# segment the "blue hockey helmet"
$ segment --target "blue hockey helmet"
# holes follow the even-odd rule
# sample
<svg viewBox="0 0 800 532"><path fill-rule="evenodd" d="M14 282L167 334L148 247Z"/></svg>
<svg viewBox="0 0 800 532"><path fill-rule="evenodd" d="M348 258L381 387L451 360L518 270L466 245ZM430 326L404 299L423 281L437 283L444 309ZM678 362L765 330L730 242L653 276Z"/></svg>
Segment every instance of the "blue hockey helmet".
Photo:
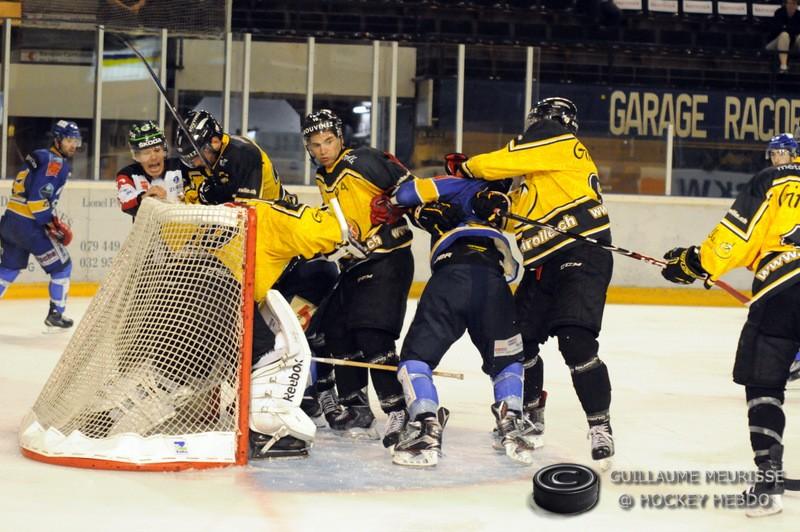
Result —
<svg viewBox="0 0 800 532"><path fill-rule="evenodd" d="M793 157L797 156L798 148L798 143L791 133L782 133L771 138L767 147L765 157L768 161L770 158L771 151L786 150Z"/></svg>
<svg viewBox="0 0 800 532"><path fill-rule="evenodd" d="M78 125L75 122L61 119L57 121L53 126L51 132L55 141L60 141L65 138L71 138L78 139L79 143L77 144L80 146L82 138Z"/></svg>

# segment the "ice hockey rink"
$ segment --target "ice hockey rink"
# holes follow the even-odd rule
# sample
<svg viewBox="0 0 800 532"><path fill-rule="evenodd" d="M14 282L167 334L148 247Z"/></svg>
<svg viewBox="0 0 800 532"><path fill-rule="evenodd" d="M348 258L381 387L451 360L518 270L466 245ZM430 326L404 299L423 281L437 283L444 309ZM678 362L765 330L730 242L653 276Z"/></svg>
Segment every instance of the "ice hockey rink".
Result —
<svg viewBox="0 0 800 532"><path fill-rule="evenodd" d="M566 368L552 341L544 347L545 387L549 393L546 415L546 442L533 466L521 467L491 449L490 381L479 371L479 356L465 337L452 347L439 369L464 372L466 380L437 379L441 402L453 411L444 435L444 455L435 469L417 470L394 466L379 442L352 442L321 430L311 456L304 460L252 463L248 466L175 473L97 471L49 465L23 458L16 443L18 426L69 340L69 333L44 334L45 300L2 300L0 310L0 531L239 531L516 530L800 530L800 495L786 494L783 514L753 520L740 509L715 508L715 497L740 493L745 485L705 482L708 471L749 471L752 467L743 390L730 379L733 355L746 312L744 308L679 307L608 305L599 353L609 367L613 385L612 418L617 453L609 470L601 474L600 502L592 511L576 516L560 516L529 506L534 471L545 465L566 462L591 464L585 423ZM797 417L800 390L787 390L786 476L800 477L800 424ZM699 471L699 484L622 484L614 476L633 471L641 475ZM667 495L707 495L705 508L641 508L642 496L674 501L683 500ZM88 306L89 299L71 299L67 314L78 319ZM623 511L618 500L624 495L632 495L635 507Z"/></svg>

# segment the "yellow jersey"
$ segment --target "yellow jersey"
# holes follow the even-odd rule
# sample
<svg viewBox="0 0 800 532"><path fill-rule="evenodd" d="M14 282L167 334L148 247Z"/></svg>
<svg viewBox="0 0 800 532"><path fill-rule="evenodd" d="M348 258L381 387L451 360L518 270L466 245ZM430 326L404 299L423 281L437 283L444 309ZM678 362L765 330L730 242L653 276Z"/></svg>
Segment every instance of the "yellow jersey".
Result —
<svg viewBox="0 0 800 532"><path fill-rule="evenodd" d="M370 251L379 254L410 246L412 234L403 218L391 226L391 231L381 231L382 238L375 238L380 230L385 229L385 224L373 225L371 221L371 201L375 196L389 191L405 180L413 177L408 170L392 160L379 150L368 147L361 147L354 149L345 149L330 167L320 166L317 170L315 181L326 205L333 197L338 199L348 223L358 239L363 242L380 241L380 245Z"/></svg>
<svg viewBox="0 0 800 532"><path fill-rule="evenodd" d="M534 124L523 134L510 141L504 148L472 157L461 166L468 177L497 180L520 176L524 178L522 185L510 194L512 213L555 226L561 230L592 237L604 243L611 243L610 223L607 210L602 199L597 169L587 149L575 135L554 120L543 120ZM505 229L514 232L526 267L536 267L556 252L581 243L548 229L507 220Z"/></svg>
<svg viewBox="0 0 800 532"><path fill-rule="evenodd" d="M800 280L800 164L793 163L765 169L752 178L742 189L729 210L700 246L701 265L709 273L712 280L717 280L727 272L738 267L745 267L755 272L752 288L754 302Z"/></svg>

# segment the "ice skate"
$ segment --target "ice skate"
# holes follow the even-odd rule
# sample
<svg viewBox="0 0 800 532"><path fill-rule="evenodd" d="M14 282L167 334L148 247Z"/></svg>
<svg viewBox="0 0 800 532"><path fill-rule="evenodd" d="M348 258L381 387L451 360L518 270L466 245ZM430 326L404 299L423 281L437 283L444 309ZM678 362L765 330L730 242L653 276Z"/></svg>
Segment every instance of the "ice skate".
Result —
<svg viewBox="0 0 800 532"><path fill-rule="evenodd" d="M587 436L591 442L591 454L592 458L601 471L607 470L611 464L611 458L614 454L615 450L611 427L609 420L599 424L590 426L589 432Z"/></svg>
<svg viewBox="0 0 800 532"><path fill-rule="evenodd" d="M309 417L314 423L317 428L327 427L327 422L324 416L323 410L318 399L318 395L314 392L313 387L306 390L302 401L300 407Z"/></svg>
<svg viewBox="0 0 800 532"><path fill-rule="evenodd" d="M48 332L58 332L72 327L74 323L72 319L64 317L62 313L58 311L53 303L51 303L48 314L44 322L48 329Z"/></svg>
<svg viewBox="0 0 800 532"><path fill-rule="evenodd" d="M283 458L300 458L307 457L312 443L294 437L289 435L267 435L252 431L249 436L250 446L250 455L251 459Z"/></svg>
<svg viewBox="0 0 800 532"><path fill-rule="evenodd" d="M390 453L393 453L394 448L398 441L403 430L406 426L408 422L408 414L406 409L394 411L389 413L384 429L384 434L382 442L385 448L389 449Z"/></svg>
<svg viewBox="0 0 800 532"><path fill-rule="evenodd" d="M360 390L353 398L348 400L348 404L340 404L338 409L329 415L326 412L326 418L331 429L339 435L356 439L380 439L375 418L368 403L367 394Z"/></svg>
<svg viewBox="0 0 800 532"><path fill-rule="evenodd" d="M491 409L497 424L497 431L500 447L494 446L499 450L504 451L507 456L516 462L528 465L533 463L534 459L533 453L534 449L533 436L534 424L520 412L509 410L506 401L501 401L492 405Z"/></svg>
<svg viewBox="0 0 800 532"><path fill-rule="evenodd" d="M395 447L392 460L394 464L413 467L432 467L437 465L441 454L442 434L450 414L446 408L440 407L436 415L431 414L407 423L406 427L401 434Z"/></svg>
<svg viewBox="0 0 800 532"><path fill-rule="evenodd" d="M769 460L758 465L758 481L743 493L748 504L745 514L749 517L764 517L782 512L782 497L785 488L783 479L782 466L783 445L775 444L769 450Z"/></svg>

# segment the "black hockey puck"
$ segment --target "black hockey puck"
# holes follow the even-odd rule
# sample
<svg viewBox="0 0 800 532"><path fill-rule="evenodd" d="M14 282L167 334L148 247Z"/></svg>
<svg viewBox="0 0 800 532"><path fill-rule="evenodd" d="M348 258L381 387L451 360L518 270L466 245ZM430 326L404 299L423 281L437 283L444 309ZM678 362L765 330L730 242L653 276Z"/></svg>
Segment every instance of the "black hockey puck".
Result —
<svg viewBox="0 0 800 532"><path fill-rule="evenodd" d="M582 465L574 464L555 464L541 468L533 477L533 499L539 507L552 512L562 514L572 514L587 511L595 506L599 498L599 478L593 470Z"/></svg>

